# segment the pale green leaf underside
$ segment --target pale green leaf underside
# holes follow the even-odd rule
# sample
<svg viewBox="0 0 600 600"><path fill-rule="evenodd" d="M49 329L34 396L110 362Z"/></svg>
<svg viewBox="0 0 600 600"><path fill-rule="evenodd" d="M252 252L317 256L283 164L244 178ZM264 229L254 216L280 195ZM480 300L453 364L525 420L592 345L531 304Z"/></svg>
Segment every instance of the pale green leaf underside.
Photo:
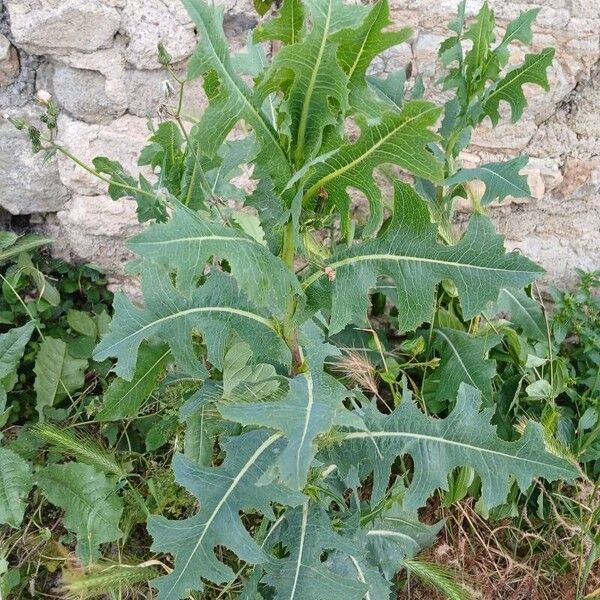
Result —
<svg viewBox="0 0 600 600"><path fill-rule="evenodd" d="M33 484L33 480L29 464L13 451L7 448L0 448L0 525L7 524L15 528L19 527L24 516L26 505L26 498Z"/></svg>
<svg viewBox="0 0 600 600"><path fill-rule="evenodd" d="M87 565L99 556L98 544L114 541L122 536L119 523L123 509L122 501L116 492L115 481L89 465L72 462L60 465L50 465L41 470L36 477L37 482L47 498L54 505L64 509L64 527L77 534L77 556Z"/></svg>
<svg viewBox="0 0 600 600"><path fill-rule="evenodd" d="M411 455L414 466L414 476L405 496L404 509L411 511L421 507L437 488L448 490L448 475L459 466L471 466L482 480L482 499L486 506L495 507L505 500L514 477L523 491L537 478L571 480L577 477L577 469L567 461L545 450L544 435L541 425L530 422L519 440L510 442L500 439L490 422L493 416L493 408L481 411L480 394L475 388L461 384L455 407L446 419L436 419L425 415L409 396L405 396L399 407L390 415L383 415L369 405L365 408L368 431L358 431L341 434L342 443L328 459L335 463L344 473L357 466L363 476L374 472L374 490L384 490L389 478L391 466L400 455Z"/></svg>
<svg viewBox="0 0 600 600"><path fill-rule="evenodd" d="M315 306L331 305L330 333L336 333L349 323L360 325L365 323L368 306L368 292L377 286L378 278L389 277L396 287L398 296L398 328L402 331L410 330L431 319L436 285L444 279L452 280L457 285L464 318L469 319L485 308L488 302L497 298L500 288L525 286L544 272L541 268L519 254L505 252L502 236L496 234L493 224L485 217L476 215L471 219L464 237L455 246L443 246L437 242L437 227L431 223L425 201L408 184L396 183L394 220L379 239L358 244L334 256L325 263L336 276L330 282L324 271L318 271L305 280L304 285L311 304Z"/></svg>
<svg viewBox="0 0 600 600"><path fill-rule="evenodd" d="M215 271L208 277L207 282L187 295L182 294L171 283L168 272L157 265L148 264L143 267L142 282L145 301L144 309L137 307L122 293L115 297L115 317L112 321L110 331L102 340L95 350L95 358L100 361L110 357L117 358L116 373L124 379L129 380L133 377L140 343L154 336L158 336L170 346L175 362L180 369L190 375L202 378L206 377L206 370L198 359L192 343L192 333L200 332L208 350L208 358L213 365L220 367L227 347L235 334L249 345L258 359L262 357L283 364L290 364L289 350L279 335L272 319L257 311L238 289L233 278L221 272Z"/></svg>
<svg viewBox="0 0 600 600"><path fill-rule="evenodd" d="M205 219L181 205L177 205L169 221L164 224L155 224L133 238L128 245L136 253L177 273L177 288L187 294L204 270L207 263L211 257L227 260L240 288L256 306L268 308L282 318L292 295L303 296L302 291L296 278L279 257L275 256L262 244L240 231Z"/></svg>
<svg viewBox="0 0 600 600"><path fill-rule="evenodd" d="M163 517L152 517L147 524L154 541L152 547L154 551L167 552L175 556L175 568L170 574L152 582L159 591L159 600L176 600L187 598L190 590L202 591L204 587L201 577L217 583L224 583L232 578L233 570L215 557L216 546L223 546L233 551L242 560L252 564L258 564L267 561L267 556L246 530L239 517L241 511L257 511L270 519L275 520L271 503L277 502L290 506L298 505L305 499L302 495L288 490L276 483L257 485L258 481L275 458L279 449L280 434L268 435L264 430L255 430L236 438L232 438L223 445L227 456L220 467L204 467L190 461L181 455L176 455L173 466L177 482L197 497L200 503L200 510L195 516L181 521L168 520Z"/></svg>

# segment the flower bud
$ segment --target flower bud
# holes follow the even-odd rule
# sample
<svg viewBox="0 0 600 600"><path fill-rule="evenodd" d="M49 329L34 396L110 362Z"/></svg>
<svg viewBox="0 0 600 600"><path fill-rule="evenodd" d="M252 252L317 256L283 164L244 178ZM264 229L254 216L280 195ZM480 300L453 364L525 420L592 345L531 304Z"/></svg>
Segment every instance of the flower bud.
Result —
<svg viewBox="0 0 600 600"><path fill-rule="evenodd" d="M50 102L52 98L51 94L45 90L39 90L36 95L36 100L42 105L47 106Z"/></svg>
<svg viewBox="0 0 600 600"><path fill-rule="evenodd" d="M172 57L166 49L162 42L159 42L158 47L158 60L161 65L166 66L170 65L172 61Z"/></svg>

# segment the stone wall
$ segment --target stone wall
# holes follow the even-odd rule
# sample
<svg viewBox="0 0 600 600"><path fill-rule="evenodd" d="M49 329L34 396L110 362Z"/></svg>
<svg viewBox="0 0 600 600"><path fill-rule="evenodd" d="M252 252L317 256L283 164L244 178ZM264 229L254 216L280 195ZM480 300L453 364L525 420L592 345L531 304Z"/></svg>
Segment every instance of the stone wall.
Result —
<svg viewBox="0 0 600 600"><path fill-rule="evenodd" d="M182 71L196 43L195 30L178 0L4 0L0 0L0 112L34 118L40 111L33 100L37 89L50 90L60 106L59 139L85 161L99 154L115 157L134 172L136 155L147 137L146 114L154 114L163 100L165 72L160 69L156 57L157 43L162 40ZM575 267L600 269L600 0L490 0L501 25L522 10L540 5L541 9L535 29L535 51L549 45L557 47L557 58L551 72L552 92L529 91L530 106L523 121L514 126L480 127L464 160L470 165L526 153L533 157L527 169L533 198L507 202L492 211L510 246L519 248L548 269L547 281L568 282ZM68 258L97 263L116 275L127 255L121 240L138 229L133 205L129 201L111 202L105 195L104 185L61 156L42 165L40 159L31 155L28 142L5 121L0 121L0 210L11 215L29 215L29 223L56 236L55 253ZM407 66L430 82L440 75L436 62L436 52L458 0L391 0L394 22L399 26L412 25L416 31L412 41L379 58L375 69L384 72ZM251 0L217 0L226 5L226 30L233 46L240 49L256 19ZM198 114L204 101L198 84L187 97L186 113ZM477 11L482 0L467 0L469 15ZM522 58L524 49L517 49L515 59Z"/></svg>

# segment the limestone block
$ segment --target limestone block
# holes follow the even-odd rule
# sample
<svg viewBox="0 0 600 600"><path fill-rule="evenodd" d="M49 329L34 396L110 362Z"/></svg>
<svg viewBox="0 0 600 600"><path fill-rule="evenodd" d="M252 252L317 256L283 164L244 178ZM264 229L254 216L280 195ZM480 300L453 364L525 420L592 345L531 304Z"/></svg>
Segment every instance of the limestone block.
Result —
<svg viewBox="0 0 600 600"><path fill-rule="evenodd" d="M125 115L115 120L109 125L88 124L71 118L65 115L61 115L58 122L59 140L65 146L76 156L85 163L91 165L92 159L98 156L106 156L114 160L120 161L125 169L135 177L139 171L136 165L140 150L144 146L149 135L146 124L146 120L130 115ZM106 189L106 184L83 170L66 157L60 155L58 163L61 181L74 193L81 195L95 195L105 193Z"/></svg>
<svg viewBox="0 0 600 600"><path fill-rule="evenodd" d="M112 40L120 25L120 15L118 10L98 0L5 0L10 19L12 34L17 45L34 54L59 54L71 49L90 52L100 48L111 46Z"/></svg>
<svg viewBox="0 0 600 600"><path fill-rule="evenodd" d="M127 97L128 111L132 114L143 118L148 114L155 116L158 108L166 103L171 109L176 102L179 87L165 70L139 70L131 69L125 71L124 81ZM187 83L185 87L182 113L189 117L197 118L201 115L207 103L206 96L202 87L202 79L198 78ZM166 86L170 83L172 87L173 95L167 98Z"/></svg>
<svg viewBox="0 0 600 600"><path fill-rule="evenodd" d="M530 158L524 173L531 173L541 178L544 190L542 193L548 193L556 189L563 182L563 174L561 171L561 166L558 160L548 159ZM542 196L534 194L531 195L536 198L540 198Z"/></svg>
<svg viewBox="0 0 600 600"><path fill-rule="evenodd" d="M125 53L126 60L134 67L140 69L158 69L160 65L157 58L157 47L159 42L163 43L173 58L174 62L182 61L191 55L196 45L196 38L193 26L183 6L179 0L129 0L122 13L122 30L129 40Z"/></svg>
<svg viewBox="0 0 600 600"><path fill-rule="evenodd" d="M584 160L573 158L568 158L564 166L564 178L557 190L558 194L567 199L587 193L596 197L597 202L594 208L594 212L600 212L600 158Z"/></svg>
<svg viewBox="0 0 600 600"><path fill-rule="evenodd" d="M123 263L130 259L132 255L124 241L141 230L136 214L136 203L130 199L113 200L106 196L74 196L54 218L48 219L45 229L56 241L52 249L54 255L69 261L90 262L100 267L110 275L117 275L121 273Z"/></svg>
<svg viewBox="0 0 600 600"><path fill-rule="evenodd" d="M126 96L110 86L111 81L98 71L83 69L78 69L60 65L55 68L52 82L55 97L60 107L66 109L72 116L90 123L107 123L123 114L127 108Z"/></svg>
<svg viewBox="0 0 600 600"><path fill-rule="evenodd" d="M438 52L440 45L445 38L444 36L428 33L421 33L414 46L414 52L416 68L416 74L428 79L434 79L438 77L442 74L442 67L438 59Z"/></svg>
<svg viewBox="0 0 600 600"><path fill-rule="evenodd" d="M583 18L600 19L600 5L596 2L589 0L570 0L572 15Z"/></svg>
<svg viewBox="0 0 600 600"><path fill-rule="evenodd" d="M20 64L17 50L16 49L5 36L0 34L0 86L4 86L8 85L14 81L18 75L20 70Z"/></svg>
<svg viewBox="0 0 600 600"><path fill-rule="evenodd" d="M600 138L600 83L597 78L600 77L600 69L596 69L591 78L590 81L580 87L580 91L574 103L570 124L575 132L582 136L594 136Z"/></svg>
<svg viewBox="0 0 600 600"><path fill-rule="evenodd" d="M564 286L574 282L576 277L575 268L590 270L597 269L600 262L600 246L597 242L597 236L600 229L600 198L596 195L587 195L577 198L557 198L550 196L536 202L497 209L494 213L500 231L506 235L508 249L518 249L527 256L548 270L543 282Z"/></svg>
<svg viewBox="0 0 600 600"><path fill-rule="evenodd" d="M472 137L472 144L479 147L497 150L508 151L512 154L522 151L528 144L534 135L537 129L536 123L531 115L524 115L523 119L514 125L510 121L510 113L505 112L507 107L501 105L501 113L504 117L500 123L494 128L487 117L482 124L474 130Z"/></svg>
<svg viewBox="0 0 600 600"><path fill-rule="evenodd" d="M402 69L406 69L413 58L412 48L410 43L406 42L402 44L386 51L374 59L370 67L369 72L376 75L387 74L396 72Z"/></svg>
<svg viewBox="0 0 600 600"><path fill-rule="evenodd" d="M33 155L26 132L17 130L9 121L0 118L0 207L15 215L22 214L53 212L60 210L70 197L68 190L60 181L56 157L44 162L42 154ZM13 116L19 116L35 121L36 111L34 107L27 107L18 111L11 111Z"/></svg>
<svg viewBox="0 0 600 600"><path fill-rule="evenodd" d="M103 74L107 79L120 77L125 67L125 61L123 56L126 44L126 40L122 35L117 35L113 41L113 45L109 48L99 49L89 53L78 51L71 51L58 54L52 56L53 62L79 69L83 69L97 71Z"/></svg>

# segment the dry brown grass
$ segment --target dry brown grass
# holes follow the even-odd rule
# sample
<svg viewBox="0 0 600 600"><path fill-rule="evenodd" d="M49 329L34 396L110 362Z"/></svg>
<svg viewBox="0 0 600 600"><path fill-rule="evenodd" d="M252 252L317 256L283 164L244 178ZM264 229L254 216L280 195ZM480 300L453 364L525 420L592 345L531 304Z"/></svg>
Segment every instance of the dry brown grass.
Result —
<svg viewBox="0 0 600 600"><path fill-rule="evenodd" d="M589 546L581 534L581 529L566 520L555 507L552 525L536 530L526 515L522 515L522 528L517 528L510 519L497 523L490 523L479 516L474 509L472 500L466 500L447 510L437 509L437 517L444 516L447 522L437 544L422 556L427 560L453 570L462 584L471 593L473 600L577 600L578 575L582 566L582 559L587 553ZM406 591L399 596L402 600L444 600L446 598L415 580L408 582ZM600 598L600 565L596 564L592 569L585 590L581 592L579 598ZM555 559L559 555L563 561L563 569L557 568Z"/></svg>

